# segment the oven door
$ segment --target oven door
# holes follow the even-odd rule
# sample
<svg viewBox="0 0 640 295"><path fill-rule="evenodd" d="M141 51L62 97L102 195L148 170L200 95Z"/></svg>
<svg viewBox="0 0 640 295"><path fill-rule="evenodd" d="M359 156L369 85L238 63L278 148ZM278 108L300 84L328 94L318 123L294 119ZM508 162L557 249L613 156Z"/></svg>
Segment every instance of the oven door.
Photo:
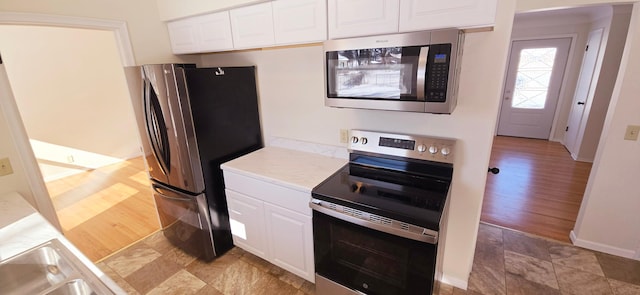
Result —
<svg viewBox="0 0 640 295"><path fill-rule="evenodd" d="M313 210L313 231L316 278L316 293L321 294L432 294L435 270L437 245L400 237L354 224Z"/></svg>

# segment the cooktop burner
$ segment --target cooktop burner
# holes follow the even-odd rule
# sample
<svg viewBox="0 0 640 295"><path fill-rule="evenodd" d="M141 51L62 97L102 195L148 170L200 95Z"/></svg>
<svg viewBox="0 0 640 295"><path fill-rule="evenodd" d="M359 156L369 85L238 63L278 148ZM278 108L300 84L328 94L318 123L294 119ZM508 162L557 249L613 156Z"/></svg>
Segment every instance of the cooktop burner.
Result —
<svg viewBox="0 0 640 295"><path fill-rule="evenodd" d="M449 184L438 180L425 180L423 185L431 186L433 190L388 182L358 176L352 172L363 168L348 164L315 188L312 193L314 198L331 202L348 207L428 228L438 230L438 225L441 213L445 203Z"/></svg>
<svg viewBox="0 0 640 295"><path fill-rule="evenodd" d="M437 231L446 202L453 172L451 151L455 142L449 139L383 134L365 131L353 130L354 138L350 144L350 160L348 164L321 183L312 190L313 198L423 227Z"/></svg>

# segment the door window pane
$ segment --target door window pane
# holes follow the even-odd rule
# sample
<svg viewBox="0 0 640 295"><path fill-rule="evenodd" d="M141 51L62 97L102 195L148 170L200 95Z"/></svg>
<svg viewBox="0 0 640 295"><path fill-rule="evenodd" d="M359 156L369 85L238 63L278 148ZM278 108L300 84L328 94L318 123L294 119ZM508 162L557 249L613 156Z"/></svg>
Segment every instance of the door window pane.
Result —
<svg viewBox="0 0 640 295"><path fill-rule="evenodd" d="M520 59L517 72L512 104L512 108L535 109L543 109L545 104L556 53L556 48L543 48L523 49L520 54Z"/></svg>

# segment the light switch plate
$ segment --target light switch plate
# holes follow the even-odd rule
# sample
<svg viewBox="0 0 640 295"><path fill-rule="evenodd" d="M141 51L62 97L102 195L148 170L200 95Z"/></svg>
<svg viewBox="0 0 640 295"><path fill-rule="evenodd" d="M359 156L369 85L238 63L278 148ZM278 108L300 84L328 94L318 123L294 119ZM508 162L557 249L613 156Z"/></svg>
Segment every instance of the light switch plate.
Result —
<svg viewBox="0 0 640 295"><path fill-rule="evenodd" d="M13 172L9 158L4 158L0 159L0 176L3 176L8 175L13 173Z"/></svg>
<svg viewBox="0 0 640 295"><path fill-rule="evenodd" d="M636 141L640 132L640 126L636 125L628 125L625 134L624 139L627 140Z"/></svg>

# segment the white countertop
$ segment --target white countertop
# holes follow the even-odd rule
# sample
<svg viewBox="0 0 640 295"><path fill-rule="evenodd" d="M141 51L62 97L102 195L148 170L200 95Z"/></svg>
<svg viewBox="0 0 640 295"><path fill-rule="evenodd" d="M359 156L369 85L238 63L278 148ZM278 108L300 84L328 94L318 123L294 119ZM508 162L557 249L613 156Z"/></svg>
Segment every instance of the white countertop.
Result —
<svg viewBox="0 0 640 295"><path fill-rule="evenodd" d="M310 193L313 188L347 163L346 159L335 158L313 153L299 151L275 147L266 147L262 149L222 164L221 167L223 170L233 172L290 188L300 191Z"/></svg>
<svg viewBox="0 0 640 295"><path fill-rule="evenodd" d="M0 195L0 260L6 259L51 240L56 238L69 250L116 294L126 294L122 289L109 278L85 256L53 226L26 201L22 196L14 192L3 195Z"/></svg>

